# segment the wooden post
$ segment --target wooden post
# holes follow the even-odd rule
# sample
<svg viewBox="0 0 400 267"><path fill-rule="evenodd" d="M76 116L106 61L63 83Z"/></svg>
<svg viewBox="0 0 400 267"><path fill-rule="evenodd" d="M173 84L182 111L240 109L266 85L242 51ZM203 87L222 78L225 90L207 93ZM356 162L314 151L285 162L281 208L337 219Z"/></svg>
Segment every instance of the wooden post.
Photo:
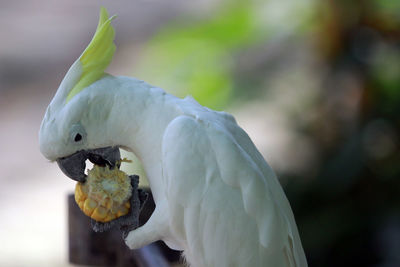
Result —
<svg viewBox="0 0 400 267"><path fill-rule="evenodd" d="M91 227L90 218L83 214L77 205L74 199L74 194L69 194L68 199L69 254L69 261L74 264L79 264L97 266L129 266L150 267L155 266L159 267L170 266L168 261L175 262L179 260L180 252L170 250L163 242L156 242L137 250L130 250L125 244L122 237L122 233L117 229L111 229L110 231L99 233L94 232ZM154 203L150 194L149 198L142 210L139 220L141 225L147 221L154 209Z"/></svg>

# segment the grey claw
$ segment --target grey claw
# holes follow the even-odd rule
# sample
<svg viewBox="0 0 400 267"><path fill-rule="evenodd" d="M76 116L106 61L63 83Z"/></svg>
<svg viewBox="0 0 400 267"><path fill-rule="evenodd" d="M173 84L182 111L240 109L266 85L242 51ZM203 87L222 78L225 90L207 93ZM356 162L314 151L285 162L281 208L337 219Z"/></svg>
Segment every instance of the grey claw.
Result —
<svg viewBox="0 0 400 267"><path fill-rule="evenodd" d="M141 211L144 206L144 205L148 199L149 194L141 189L138 189L138 195L140 203L139 211Z"/></svg>

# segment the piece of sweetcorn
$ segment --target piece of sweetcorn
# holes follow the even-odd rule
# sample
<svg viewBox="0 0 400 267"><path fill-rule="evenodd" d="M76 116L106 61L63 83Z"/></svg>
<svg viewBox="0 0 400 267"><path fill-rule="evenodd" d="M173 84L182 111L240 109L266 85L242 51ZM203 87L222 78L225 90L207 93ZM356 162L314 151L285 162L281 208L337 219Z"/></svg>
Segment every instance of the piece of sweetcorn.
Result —
<svg viewBox="0 0 400 267"><path fill-rule="evenodd" d="M87 178L85 183L77 183L75 190L75 200L80 208L86 215L99 222L107 222L127 214L130 208L130 204L129 199L131 195L132 189L129 176L125 173L117 168L102 167L97 165L94 165L93 169L89 170Z"/></svg>

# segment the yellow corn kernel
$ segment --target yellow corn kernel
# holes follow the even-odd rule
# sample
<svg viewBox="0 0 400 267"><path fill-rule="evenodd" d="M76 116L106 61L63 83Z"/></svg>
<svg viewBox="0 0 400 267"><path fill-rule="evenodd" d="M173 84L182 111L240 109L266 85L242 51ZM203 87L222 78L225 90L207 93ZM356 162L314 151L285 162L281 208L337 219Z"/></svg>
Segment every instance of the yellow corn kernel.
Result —
<svg viewBox="0 0 400 267"><path fill-rule="evenodd" d="M79 193L77 189L77 188L76 186L74 197L76 202L79 202L80 198L81 195Z"/></svg>
<svg viewBox="0 0 400 267"><path fill-rule="evenodd" d="M109 215L111 219L112 220L117 218L117 215L114 213L110 212Z"/></svg>
<svg viewBox="0 0 400 267"><path fill-rule="evenodd" d="M129 200L132 188L130 183L130 179L128 175L116 168L112 169L105 167L94 165L93 169L88 171L88 176L85 183L77 183L75 189L75 201L83 212L86 215L97 221L106 222L110 221L127 214L131 206Z"/></svg>
<svg viewBox="0 0 400 267"><path fill-rule="evenodd" d="M119 207L119 209L117 211L117 217L120 217L127 214L128 213L128 209L127 208L122 206L123 207Z"/></svg>
<svg viewBox="0 0 400 267"><path fill-rule="evenodd" d="M91 216L94 220L99 221L105 222L104 220L106 217L107 216L107 212L106 208L102 206L98 206L93 212Z"/></svg>
<svg viewBox="0 0 400 267"><path fill-rule="evenodd" d="M107 197L105 201L105 205L108 210L110 210L112 206L112 202L110 198Z"/></svg>
<svg viewBox="0 0 400 267"><path fill-rule="evenodd" d="M81 187L82 193L83 195L87 196L89 192L89 189L86 183L84 184L81 183Z"/></svg>
<svg viewBox="0 0 400 267"><path fill-rule="evenodd" d="M106 222L113 220L117 218L116 215L110 212L109 211L105 219L103 220Z"/></svg>
<svg viewBox="0 0 400 267"><path fill-rule="evenodd" d="M80 209L83 211L84 204L84 200L80 200L82 201L77 202Z"/></svg>
<svg viewBox="0 0 400 267"><path fill-rule="evenodd" d="M75 201L78 202L86 198L82 191L82 187L81 183L77 183L76 185L75 192Z"/></svg>
<svg viewBox="0 0 400 267"><path fill-rule="evenodd" d="M86 199L84 203L84 205L83 210L86 215L91 216L91 214L92 214L94 210L97 206L98 205L97 202L92 199Z"/></svg>

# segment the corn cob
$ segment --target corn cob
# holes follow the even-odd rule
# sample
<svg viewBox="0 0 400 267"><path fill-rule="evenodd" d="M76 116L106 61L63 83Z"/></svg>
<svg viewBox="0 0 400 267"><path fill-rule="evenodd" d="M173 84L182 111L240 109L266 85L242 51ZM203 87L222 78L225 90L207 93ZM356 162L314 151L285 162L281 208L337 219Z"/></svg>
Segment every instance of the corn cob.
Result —
<svg viewBox="0 0 400 267"><path fill-rule="evenodd" d="M75 200L80 208L86 215L99 222L107 222L128 214L130 207L129 197L131 197L132 189L129 176L117 168L110 169L108 166L102 167L95 164L92 170L88 170L88 175L85 183L77 182L75 189Z"/></svg>

